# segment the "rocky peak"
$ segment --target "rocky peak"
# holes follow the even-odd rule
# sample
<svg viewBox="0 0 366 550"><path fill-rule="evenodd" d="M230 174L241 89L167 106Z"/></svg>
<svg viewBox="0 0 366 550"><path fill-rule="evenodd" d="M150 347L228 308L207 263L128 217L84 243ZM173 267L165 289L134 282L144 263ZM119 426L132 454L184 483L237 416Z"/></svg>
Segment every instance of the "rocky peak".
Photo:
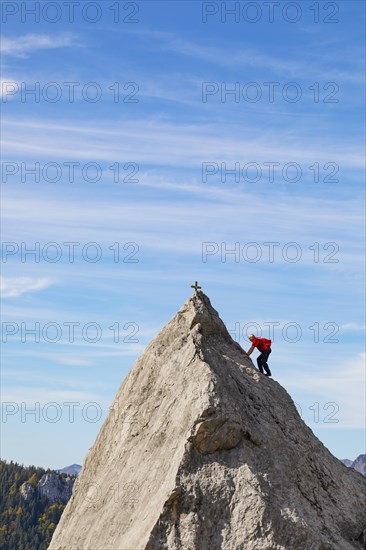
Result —
<svg viewBox="0 0 366 550"><path fill-rule="evenodd" d="M366 476L366 454L360 454L355 460L343 459L342 462L348 467L350 467L361 473L362 475Z"/></svg>
<svg viewBox="0 0 366 550"><path fill-rule="evenodd" d="M46 473L39 479L38 483L24 482L20 488L20 493L25 500L29 500L35 497L44 497L48 499L50 503L54 504L55 503L66 504L71 496L73 487L75 481L75 477L68 477L54 473Z"/></svg>
<svg viewBox="0 0 366 550"><path fill-rule="evenodd" d="M362 547L366 521L364 504L365 478L353 470L347 468L328 451L301 419L291 398L281 385L259 373L245 352L231 337L207 296L200 292L190 297L139 358L121 384L110 412L85 460L72 494L48 550L95 549L113 550L119 548L154 550L226 550L239 549L254 550L308 548L323 550L349 550Z"/></svg>
<svg viewBox="0 0 366 550"><path fill-rule="evenodd" d="M81 465L77 464L72 464L72 465L65 467L61 469L56 469L56 472L62 474L62 473L71 475L75 476L79 474L81 469Z"/></svg>
<svg viewBox="0 0 366 550"><path fill-rule="evenodd" d="M51 503L55 503L66 504L70 498L75 480L74 478L68 477L64 477L57 474L49 473L43 475L37 484L37 488L41 496L47 498Z"/></svg>

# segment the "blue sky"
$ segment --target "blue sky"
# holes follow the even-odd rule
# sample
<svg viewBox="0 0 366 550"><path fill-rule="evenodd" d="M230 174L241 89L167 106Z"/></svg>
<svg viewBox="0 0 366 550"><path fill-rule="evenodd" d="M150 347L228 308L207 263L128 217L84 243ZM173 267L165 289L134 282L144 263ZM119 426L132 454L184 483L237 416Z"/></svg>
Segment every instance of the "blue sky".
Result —
<svg viewBox="0 0 366 550"><path fill-rule="evenodd" d="M81 463L99 430L123 378L144 348L191 294L190 285L197 279L235 338L247 349L246 332L257 328L267 338L272 327L273 352L270 363L274 377L290 392L307 424L336 456L354 458L365 451L364 296L364 2L281 2L270 17L268 3L239 2L237 15L224 14L234 2L119 2L119 14L114 1L76 5L73 22L64 3L45 2L37 19L13 2L3 2L2 85L2 219L2 323L2 457L20 462L58 468L74 462ZM39 327L39 343L29 330Z"/></svg>

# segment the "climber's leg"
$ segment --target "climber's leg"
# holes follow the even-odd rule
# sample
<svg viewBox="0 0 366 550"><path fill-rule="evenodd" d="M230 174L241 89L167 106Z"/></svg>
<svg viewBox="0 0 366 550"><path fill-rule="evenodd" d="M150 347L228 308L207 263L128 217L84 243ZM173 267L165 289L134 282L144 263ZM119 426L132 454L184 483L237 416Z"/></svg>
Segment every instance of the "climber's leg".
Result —
<svg viewBox="0 0 366 550"><path fill-rule="evenodd" d="M260 354L257 358L257 363L259 371L263 374L264 372L263 373L262 360L262 354Z"/></svg>
<svg viewBox="0 0 366 550"><path fill-rule="evenodd" d="M271 376L271 372L267 363L268 358L270 353L271 353L271 349L267 350L265 350L265 351L261 353L262 360L261 361L262 365L266 372L267 377L268 376Z"/></svg>

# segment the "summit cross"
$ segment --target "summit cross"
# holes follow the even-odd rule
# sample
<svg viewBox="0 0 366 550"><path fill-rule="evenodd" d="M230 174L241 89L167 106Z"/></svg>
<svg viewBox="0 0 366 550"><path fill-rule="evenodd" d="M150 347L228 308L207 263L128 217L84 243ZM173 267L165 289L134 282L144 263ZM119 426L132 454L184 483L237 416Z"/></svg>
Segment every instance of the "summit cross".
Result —
<svg viewBox="0 0 366 550"><path fill-rule="evenodd" d="M203 287L199 286L197 281L196 280L194 285L190 285L192 286L190 287L195 289L195 292L199 292L197 291Z"/></svg>

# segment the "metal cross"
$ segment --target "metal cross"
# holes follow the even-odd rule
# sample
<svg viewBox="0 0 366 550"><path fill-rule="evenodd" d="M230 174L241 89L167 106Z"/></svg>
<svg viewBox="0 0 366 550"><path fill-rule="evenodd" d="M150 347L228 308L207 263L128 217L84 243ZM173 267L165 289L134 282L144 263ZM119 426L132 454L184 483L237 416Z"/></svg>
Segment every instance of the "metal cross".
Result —
<svg viewBox="0 0 366 550"><path fill-rule="evenodd" d="M197 281L195 281L195 285L191 285L191 288L194 288L196 292L199 292L197 291L203 287L199 286Z"/></svg>

